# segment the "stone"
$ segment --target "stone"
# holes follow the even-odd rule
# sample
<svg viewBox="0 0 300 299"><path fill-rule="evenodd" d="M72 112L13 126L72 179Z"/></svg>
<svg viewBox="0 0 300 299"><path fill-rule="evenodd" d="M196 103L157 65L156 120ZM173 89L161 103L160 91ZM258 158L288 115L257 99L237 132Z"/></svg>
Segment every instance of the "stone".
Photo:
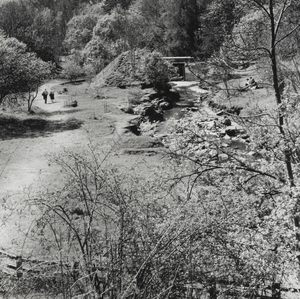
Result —
<svg viewBox="0 0 300 299"><path fill-rule="evenodd" d="M225 130L225 132L228 136L233 137L237 136L238 133L235 127L233 126L228 126Z"/></svg>
<svg viewBox="0 0 300 299"><path fill-rule="evenodd" d="M213 149L209 151L209 156L212 157L216 157L218 155L217 150L216 150Z"/></svg>
<svg viewBox="0 0 300 299"><path fill-rule="evenodd" d="M170 104L168 102L164 101L160 103L159 102L159 107L163 110L171 109L170 108Z"/></svg>
<svg viewBox="0 0 300 299"><path fill-rule="evenodd" d="M149 95L150 94L145 94L140 100L141 103L150 102L151 101Z"/></svg>
<svg viewBox="0 0 300 299"><path fill-rule="evenodd" d="M229 156L227 154L223 153L221 154L219 154L218 159L220 162L225 162L229 160Z"/></svg>
<svg viewBox="0 0 300 299"><path fill-rule="evenodd" d="M223 124L226 126L231 126L231 120L228 118L224 118Z"/></svg>

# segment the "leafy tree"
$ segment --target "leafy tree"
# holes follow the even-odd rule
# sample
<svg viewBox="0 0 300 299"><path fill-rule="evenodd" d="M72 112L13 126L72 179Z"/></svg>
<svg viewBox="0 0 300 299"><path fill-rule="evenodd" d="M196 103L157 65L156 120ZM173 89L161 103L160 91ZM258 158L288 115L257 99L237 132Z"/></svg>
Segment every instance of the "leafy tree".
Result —
<svg viewBox="0 0 300 299"><path fill-rule="evenodd" d="M174 71L173 67L168 62L163 59L162 55L158 52L151 52L145 59L145 72L146 78L149 82L153 84L155 88L160 89L168 82L170 77Z"/></svg>
<svg viewBox="0 0 300 299"><path fill-rule="evenodd" d="M227 36L231 34L234 24L239 21L239 14L234 1L211 1L211 3L203 3L200 9L199 26L197 30L194 30L196 37L196 41L194 45L194 50L197 57L204 58L208 58L215 52L217 52L222 45Z"/></svg>
<svg viewBox="0 0 300 299"><path fill-rule="evenodd" d="M0 26L7 36L16 38L27 45L29 50L37 53L39 57L47 61L51 60L57 63L62 52L62 42L64 39L66 28L66 24L73 14L74 11L77 6L70 0L61 1L58 3L55 1L46 1L22 0L20 1L9 1L2 4L0 12Z"/></svg>
<svg viewBox="0 0 300 299"><path fill-rule="evenodd" d="M104 8L106 12L111 12L111 11L119 6L123 8L123 9L127 9L134 0L104 0Z"/></svg>
<svg viewBox="0 0 300 299"><path fill-rule="evenodd" d="M20 92L29 93L28 104L28 110L30 111L34 99L31 94L36 91L41 84L51 75L52 65L43 61L35 56L37 55L26 51L26 45L18 41L14 38L7 38L0 36L1 45L0 52L0 94L0 105L7 95Z"/></svg>
<svg viewBox="0 0 300 299"><path fill-rule="evenodd" d="M61 73L62 77L69 79L71 81L73 81L80 77L84 75L84 70L82 66L78 60L76 59L76 55L72 55L74 56L69 57L65 63L63 67L63 69Z"/></svg>
<svg viewBox="0 0 300 299"><path fill-rule="evenodd" d="M68 22L67 26L67 30L64 42L64 45L67 51L71 51L73 49L78 50L82 50L88 43L92 38L93 34L93 30L96 24L98 19L103 15L103 4L96 4L98 5L87 6L83 11L76 15L72 17L72 19Z"/></svg>

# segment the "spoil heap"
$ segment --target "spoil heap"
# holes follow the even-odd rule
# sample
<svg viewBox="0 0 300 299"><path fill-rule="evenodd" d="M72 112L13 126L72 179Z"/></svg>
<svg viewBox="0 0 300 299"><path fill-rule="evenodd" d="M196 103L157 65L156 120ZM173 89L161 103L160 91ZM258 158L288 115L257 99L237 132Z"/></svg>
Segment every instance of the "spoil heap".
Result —
<svg viewBox="0 0 300 299"><path fill-rule="evenodd" d="M101 71L94 79L91 85L92 88L98 88L106 86L124 87L129 86L136 85L140 85L146 82L145 69L145 58L149 51L139 49L134 51L126 51L121 54Z"/></svg>

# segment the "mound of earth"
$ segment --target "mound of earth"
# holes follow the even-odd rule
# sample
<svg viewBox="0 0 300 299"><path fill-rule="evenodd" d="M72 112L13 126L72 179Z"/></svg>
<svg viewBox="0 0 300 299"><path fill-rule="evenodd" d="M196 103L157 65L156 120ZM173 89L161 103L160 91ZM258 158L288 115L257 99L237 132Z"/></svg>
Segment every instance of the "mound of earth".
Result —
<svg viewBox="0 0 300 299"><path fill-rule="evenodd" d="M126 51L121 54L114 60L108 65L96 76L91 84L91 88L98 88L107 86L120 87L125 87L131 85L139 85L146 82L146 78L144 68L146 54L151 53L146 50L138 49L134 51Z"/></svg>

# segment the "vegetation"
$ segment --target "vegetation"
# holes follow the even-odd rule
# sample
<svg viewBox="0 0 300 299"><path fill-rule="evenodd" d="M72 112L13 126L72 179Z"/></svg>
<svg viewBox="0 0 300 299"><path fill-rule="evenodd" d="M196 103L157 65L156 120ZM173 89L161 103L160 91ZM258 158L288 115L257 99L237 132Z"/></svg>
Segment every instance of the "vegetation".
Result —
<svg viewBox="0 0 300 299"><path fill-rule="evenodd" d="M0 49L0 105L7 96L18 93L23 93L28 102L28 111L30 111L33 102L37 94L38 87L40 86L43 81L50 77L52 69L52 65L43 61L37 57L35 53L26 52L26 45L13 38L6 38L0 35L1 48Z"/></svg>
<svg viewBox="0 0 300 299"><path fill-rule="evenodd" d="M299 70L296 62L299 57L299 2L291 0L210 1L206 0L184 1L141 0L129 1L82 1L78 4L65 0L55 8L54 2L25 0L4 3L5 22L0 18L0 25L5 35L0 37L0 104L7 95L23 92L32 93L50 74L52 65L40 59L59 61L58 57L63 53L68 55L62 74L72 80L83 74L97 72L118 56L117 64L126 56L131 55L130 70L134 70L137 49L143 49L146 80L158 88L168 82L171 66L162 59L163 55L191 55L205 63L205 69L198 68L197 76L203 81L210 77L219 90L225 89L224 102L231 107L223 112L243 126L244 136L231 139L229 133L220 133L218 120L202 121L191 111L181 120L174 120L163 140L164 147L168 149L167 163L146 177L132 174L128 170L108 163L107 158L113 152L106 153L91 145L83 153L66 151L64 156L53 156L50 162L59 165L64 177L64 186L58 190L47 190L25 202L27 211L34 215L35 220L26 236L33 236L45 253L57 259L34 276L46 278L39 284L26 284L28 276L20 276L18 281L3 288L5 294L21 294L22 287L39 292L43 287L50 295L71 298L82 295L88 298L195 298L203 295L212 299L223 298L259 298L269 291L269 298L281 298L281 292L299 281L299 243L300 239L299 190ZM253 108L248 115L231 115L233 92L248 93L247 87L232 90L229 84L235 68L257 65L256 73L264 71L265 84L271 84L273 96L273 109ZM136 89L127 103L132 103L141 97ZM243 150L228 143L228 139L242 145ZM151 130L154 124L146 123L143 130ZM81 124L75 123L69 128L76 128ZM45 270L46 277L40 275ZM16 18L17 22L8 22Z"/></svg>

